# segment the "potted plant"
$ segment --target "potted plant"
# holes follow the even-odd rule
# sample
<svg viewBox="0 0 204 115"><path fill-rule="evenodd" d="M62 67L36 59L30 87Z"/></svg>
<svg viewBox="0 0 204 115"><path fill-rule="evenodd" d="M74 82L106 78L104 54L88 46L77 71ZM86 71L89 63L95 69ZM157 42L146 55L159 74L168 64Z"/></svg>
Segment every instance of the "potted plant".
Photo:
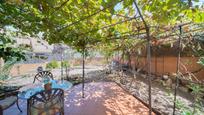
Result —
<svg viewBox="0 0 204 115"><path fill-rule="evenodd" d="M46 76L45 76L43 80L44 84L44 89L47 90L51 90L52 88L52 83L50 82L50 78Z"/></svg>

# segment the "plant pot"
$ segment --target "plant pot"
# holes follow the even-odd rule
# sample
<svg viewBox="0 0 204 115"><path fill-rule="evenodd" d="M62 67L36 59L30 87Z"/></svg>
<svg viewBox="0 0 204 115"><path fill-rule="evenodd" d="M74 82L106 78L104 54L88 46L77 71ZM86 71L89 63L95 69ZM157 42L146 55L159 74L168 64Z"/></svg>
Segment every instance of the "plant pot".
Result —
<svg viewBox="0 0 204 115"><path fill-rule="evenodd" d="M47 90L51 90L52 88L52 84L50 83L48 83L44 85L44 89Z"/></svg>

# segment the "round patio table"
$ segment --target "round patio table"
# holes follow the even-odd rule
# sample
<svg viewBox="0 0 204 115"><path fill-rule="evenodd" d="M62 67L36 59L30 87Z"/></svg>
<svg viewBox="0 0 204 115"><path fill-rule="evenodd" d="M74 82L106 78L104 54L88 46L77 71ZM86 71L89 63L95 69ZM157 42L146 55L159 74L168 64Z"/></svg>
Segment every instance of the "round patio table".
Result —
<svg viewBox="0 0 204 115"><path fill-rule="evenodd" d="M27 100L28 99L33 95L36 93L41 91L44 90L44 84L42 83L34 83L36 84L31 84L24 86L23 87L19 89L18 97L19 99L23 99ZM53 80L51 82L52 84L52 88L60 88L64 90L66 90L70 89L73 85L71 82L67 81L61 81Z"/></svg>

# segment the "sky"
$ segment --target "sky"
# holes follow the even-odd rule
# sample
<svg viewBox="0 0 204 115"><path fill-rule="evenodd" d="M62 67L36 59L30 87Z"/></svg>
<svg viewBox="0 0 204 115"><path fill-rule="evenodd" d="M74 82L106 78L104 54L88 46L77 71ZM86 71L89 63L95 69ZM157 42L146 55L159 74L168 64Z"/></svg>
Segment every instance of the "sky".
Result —
<svg viewBox="0 0 204 115"><path fill-rule="evenodd" d="M198 6L204 5L204 0L199 0L199 2L193 2L193 5L200 5ZM114 8L116 11L121 9L122 7L122 3L121 2L117 4ZM183 0L185 1L187 0Z"/></svg>
<svg viewBox="0 0 204 115"><path fill-rule="evenodd" d="M193 4L198 5L200 6L204 4L204 0L199 0L199 2Z"/></svg>

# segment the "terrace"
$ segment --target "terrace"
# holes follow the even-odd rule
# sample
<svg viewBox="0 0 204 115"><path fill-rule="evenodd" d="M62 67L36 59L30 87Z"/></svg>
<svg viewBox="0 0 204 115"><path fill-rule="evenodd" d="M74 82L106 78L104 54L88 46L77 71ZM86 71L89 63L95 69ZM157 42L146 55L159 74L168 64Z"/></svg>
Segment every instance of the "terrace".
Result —
<svg viewBox="0 0 204 115"><path fill-rule="evenodd" d="M91 83L85 84L85 90L86 90L85 94L85 98L81 98L81 85L77 85L68 91L65 92L65 99L64 104L65 115L89 115L93 114L102 115L108 114L106 115L142 115L140 114L148 115L148 108L142 103L131 95L126 92L120 87L116 84L112 82L99 82L95 83ZM21 115L26 115L27 111L27 105L26 101L24 101L20 100L19 104L23 111L23 113L18 112L18 107L14 106L4 112L4 114L9 115L14 115L12 114Z"/></svg>
<svg viewBox="0 0 204 115"><path fill-rule="evenodd" d="M164 1L156 0L152 3L145 0L75 0L32 1L16 0L0 1L0 94L0 115L53 115L57 114L74 115L160 115L202 115L204 112L204 41L204 14L203 5L204 1L176 1L172 0Z"/></svg>

